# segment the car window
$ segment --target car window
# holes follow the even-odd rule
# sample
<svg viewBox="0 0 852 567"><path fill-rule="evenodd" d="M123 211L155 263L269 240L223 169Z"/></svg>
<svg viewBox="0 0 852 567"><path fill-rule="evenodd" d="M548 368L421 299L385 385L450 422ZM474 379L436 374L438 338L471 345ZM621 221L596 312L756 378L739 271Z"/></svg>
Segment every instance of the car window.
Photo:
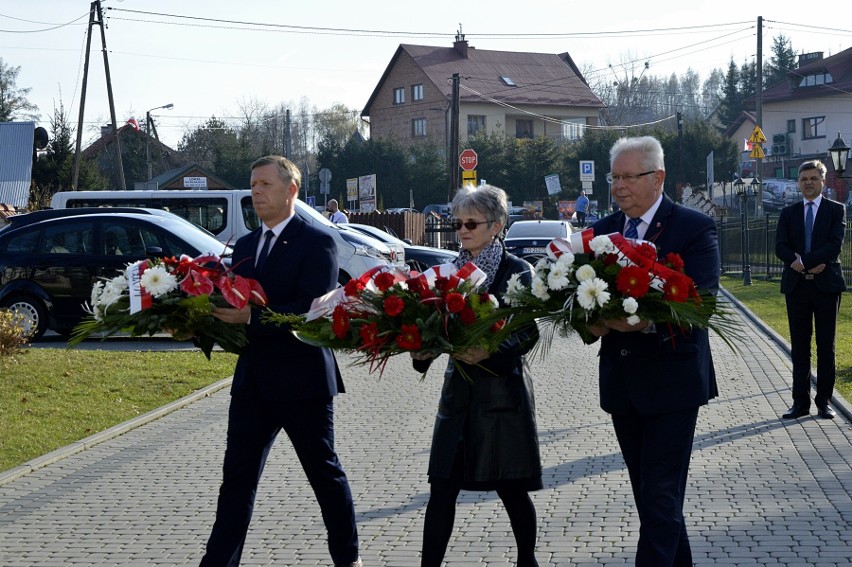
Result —
<svg viewBox="0 0 852 567"><path fill-rule="evenodd" d="M45 226L36 253L60 254L93 254L93 231L90 224L85 223L58 223Z"/></svg>
<svg viewBox="0 0 852 567"><path fill-rule="evenodd" d="M552 224L548 223L528 222L514 222L507 232L507 238L539 237L543 236L558 237L567 235L567 228L565 224L561 223L556 223Z"/></svg>
<svg viewBox="0 0 852 567"><path fill-rule="evenodd" d="M38 229L16 231L7 238L2 246L2 252L10 254L35 254L36 248L40 232Z"/></svg>

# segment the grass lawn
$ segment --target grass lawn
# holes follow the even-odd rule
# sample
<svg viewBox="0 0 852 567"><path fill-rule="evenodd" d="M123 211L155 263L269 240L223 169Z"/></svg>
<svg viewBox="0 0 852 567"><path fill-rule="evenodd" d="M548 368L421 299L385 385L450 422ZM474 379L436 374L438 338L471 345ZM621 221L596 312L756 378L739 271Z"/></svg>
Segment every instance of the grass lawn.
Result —
<svg viewBox="0 0 852 567"><path fill-rule="evenodd" d="M784 295L779 292L780 286L779 280L770 282L753 279L753 286L742 286L742 277L722 277L722 286L738 299L789 343L790 339ZM852 401L852 342L848 339L852 334L852 294L846 292L842 298L837 330L836 357L837 377L835 391L848 401ZM816 365L815 347L812 347L812 366ZM792 375L788 379L792 385Z"/></svg>
<svg viewBox="0 0 852 567"><path fill-rule="evenodd" d="M236 359L235 355L214 352L209 362L200 351L182 352L131 352L49 349L25 349L22 353L11 357L0 357L0 471L8 469L176 400L198 389L232 375Z"/></svg>

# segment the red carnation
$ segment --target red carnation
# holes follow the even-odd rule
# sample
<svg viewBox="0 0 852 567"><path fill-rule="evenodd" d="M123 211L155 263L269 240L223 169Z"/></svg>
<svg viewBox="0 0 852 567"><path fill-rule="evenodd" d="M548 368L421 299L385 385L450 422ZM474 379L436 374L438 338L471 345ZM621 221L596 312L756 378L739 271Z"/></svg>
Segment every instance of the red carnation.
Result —
<svg viewBox="0 0 852 567"><path fill-rule="evenodd" d="M333 310L332 327L333 332L338 339L344 339L348 334L350 327L350 318L343 306L339 305Z"/></svg>
<svg viewBox="0 0 852 567"><path fill-rule="evenodd" d="M636 245L635 249L641 256L655 261L657 258L657 253L656 248L652 245L648 243L643 243Z"/></svg>
<svg viewBox="0 0 852 567"><path fill-rule="evenodd" d="M365 284L356 279L352 279L344 285L344 291L345 295L349 297L353 297L359 295L361 291L365 288Z"/></svg>
<svg viewBox="0 0 852 567"><path fill-rule="evenodd" d="M604 266L611 266L617 264L618 260L618 256L615 254L605 254L602 259Z"/></svg>
<svg viewBox="0 0 852 567"><path fill-rule="evenodd" d="M465 308L461 311L460 315L460 319L463 324L468 325L472 324L476 319L476 314L470 306L465 306Z"/></svg>
<svg viewBox="0 0 852 567"><path fill-rule="evenodd" d="M405 307L404 301L400 297L396 295L391 295L384 300L384 312L388 315L392 317L396 316L403 312Z"/></svg>
<svg viewBox="0 0 852 567"><path fill-rule="evenodd" d="M617 289L622 293L634 298L640 298L648 292L650 285L651 279L647 271L637 266L628 266L621 269L616 278Z"/></svg>
<svg viewBox="0 0 852 567"><path fill-rule="evenodd" d="M378 289L383 292L393 286L395 282L393 274L389 272L382 272L375 277L373 281Z"/></svg>
<svg viewBox="0 0 852 567"><path fill-rule="evenodd" d="M446 293L452 289L449 278L443 277L437 277L434 283L434 288L443 294Z"/></svg>
<svg viewBox="0 0 852 567"><path fill-rule="evenodd" d="M683 272L684 268L684 262L680 255L676 253L670 253L666 255L665 261L668 266L677 271Z"/></svg>
<svg viewBox="0 0 852 567"><path fill-rule="evenodd" d="M680 274L672 274L665 283L663 287L664 299L673 302L685 302L689 296L689 292L691 284L690 278Z"/></svg>
<svg viewBox="0 0 852 567"><path fill-rule="evenodd" d="M407 289L411 292L419 295L427 288L422 279L418 277L408 278L405 282Z"/></svg>
<svg viewBox="0 0 852 567"><path fill-rule="evenodd" d="M364 346L369 347L378 341L378 328L376 322L371 322L360 327L359 331L359 335Z"/></svg>
<svg viewBox="0 0 852 567"><path fill-rule="evenodd" d="M414 351L420 350L422 343L419 331L416 325L402 325L401 332L396 338L397 345L404 349Z"/></svg>
<svg viewBox="0 0 852 567"><path fill-rule="evenodd" d="M462 311L466 306L466 301L464 297L460 293L454 292L448 293L445 299L447 308L450 313L458 313Z"/></svg>

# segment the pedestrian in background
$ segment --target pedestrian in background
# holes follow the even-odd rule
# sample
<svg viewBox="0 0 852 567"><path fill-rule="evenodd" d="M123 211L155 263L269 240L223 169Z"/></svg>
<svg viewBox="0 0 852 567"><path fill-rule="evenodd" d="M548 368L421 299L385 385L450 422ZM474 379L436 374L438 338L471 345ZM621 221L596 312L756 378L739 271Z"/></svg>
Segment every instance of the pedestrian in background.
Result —
<svg viewBox="0 0 852 567"><path fill-rule="evenodd" d="M517 566L536 567L535 548L537 536L536 511L527 491L542 489L542 473L536 424L532 381L524 356L538 340L538 329L534 324L504 341L494 354L479 348L470 349L448 361L434 429L429 464L430 497L425 514L421 567L440 567L453 531L456 501L461 490L496 491L505 506L518 547ZM530 285L532 268L527 262L507 253L500 237L508 216L508 198L502 189L488 185L461 188L452 203L453 224L462 245L455 267L461 267L471 260L488 275L484 287L501 301L511 275L518 274L523 285ZM427 353L412 353L414 368L426 373L435 355Z"/></svg>
<svg viewBox="0 0 852 567"><path fill-rule="evenodd" d="M599 355L600 407L610 415L629 475L640 522L639 536L635 564L640 567L691 567L693 563L683 510L688 471L699 408L718 395L707 329L684 329L647 320L631 325L624 319L606 320L591 330L602 339ZM686 274L692 278L699 290L715 292L719 286L720 268L716 224L709 216L674 203L662 193L666 175L663 150L657 138L646 136L618 139L610 151L611 172L608 176L613 200L620 210L591 225L595 235L622 233L629 238L654 242L659 258L671 253L681 255Z"/></svg>
<svg viewBox="0 0 852 567"><path fill-rule="evenodd" d="M288 436L317 499L328 535L328 546L334 565L359 567L361 563L353 502L348 481L334 448L334 396L345 391L338 366L331 349L314 347L297 340L286 326L262 322L260 309L248 306L242 309L214 308L212 315L228 323L247 325L248 343L237 360L232 384L222 482L219 493L216 517L201 566L239 566L259 482L270 450L282 428ZM302 176L297 166L281 156L267 156L252 163L251 179L252 203L263 225L235 243L232 267L236 274L257 279L267 294L270 309L280 313L307 313L314 298L337 287L338 267L335 242L328 234L302 220L294 211Z"/></svg>
<svg viewBox="0 0 852 567"><path fill-rule="evenodd" d="M846 222L844 205L822 195L825 184L826 167L820 160L803 162L798 168L798 185L804 200L785 207L780 213L776 234L776 255L784 263L780 289L785 295L791 342L791 355L793 366L792 394L793 405L782 417L786 419L794 419L810 414L811 342L815 333L817 364L817 382L814 400L820 418L833 419L836 413L829 406L835 382L835 348L837 321L842 294L846 289L839 258L844 239Z"/></svg>
<svg viewBox="0 0 852 567"><path fill-rule="evenodd" d="M589 208L590 202L584 190L581 190L580 195L577 200L576 205L576 214L579 227L586 227L586 217Z"/></svg>
<svg viewBox="0 0 852 567"><path fill-rule="evenodd" d="M329 220L334 224L344 224L348 223L348 218L346 214L339 209L338 202L334 199L328 200L327 206L330 213Z"/></svg>

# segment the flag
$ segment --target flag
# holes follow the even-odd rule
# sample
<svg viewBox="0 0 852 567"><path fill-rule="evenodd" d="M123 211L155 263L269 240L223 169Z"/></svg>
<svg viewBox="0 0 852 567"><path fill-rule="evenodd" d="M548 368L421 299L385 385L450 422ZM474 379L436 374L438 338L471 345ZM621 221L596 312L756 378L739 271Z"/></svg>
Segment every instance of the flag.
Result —
<svg viewBox="0 0 852 567"><path fill-rule="evenodd" d="M127 122L134 130L138 132L140 129L139 125L137 121L134 116L133 118L132 115Z"/></svg>

